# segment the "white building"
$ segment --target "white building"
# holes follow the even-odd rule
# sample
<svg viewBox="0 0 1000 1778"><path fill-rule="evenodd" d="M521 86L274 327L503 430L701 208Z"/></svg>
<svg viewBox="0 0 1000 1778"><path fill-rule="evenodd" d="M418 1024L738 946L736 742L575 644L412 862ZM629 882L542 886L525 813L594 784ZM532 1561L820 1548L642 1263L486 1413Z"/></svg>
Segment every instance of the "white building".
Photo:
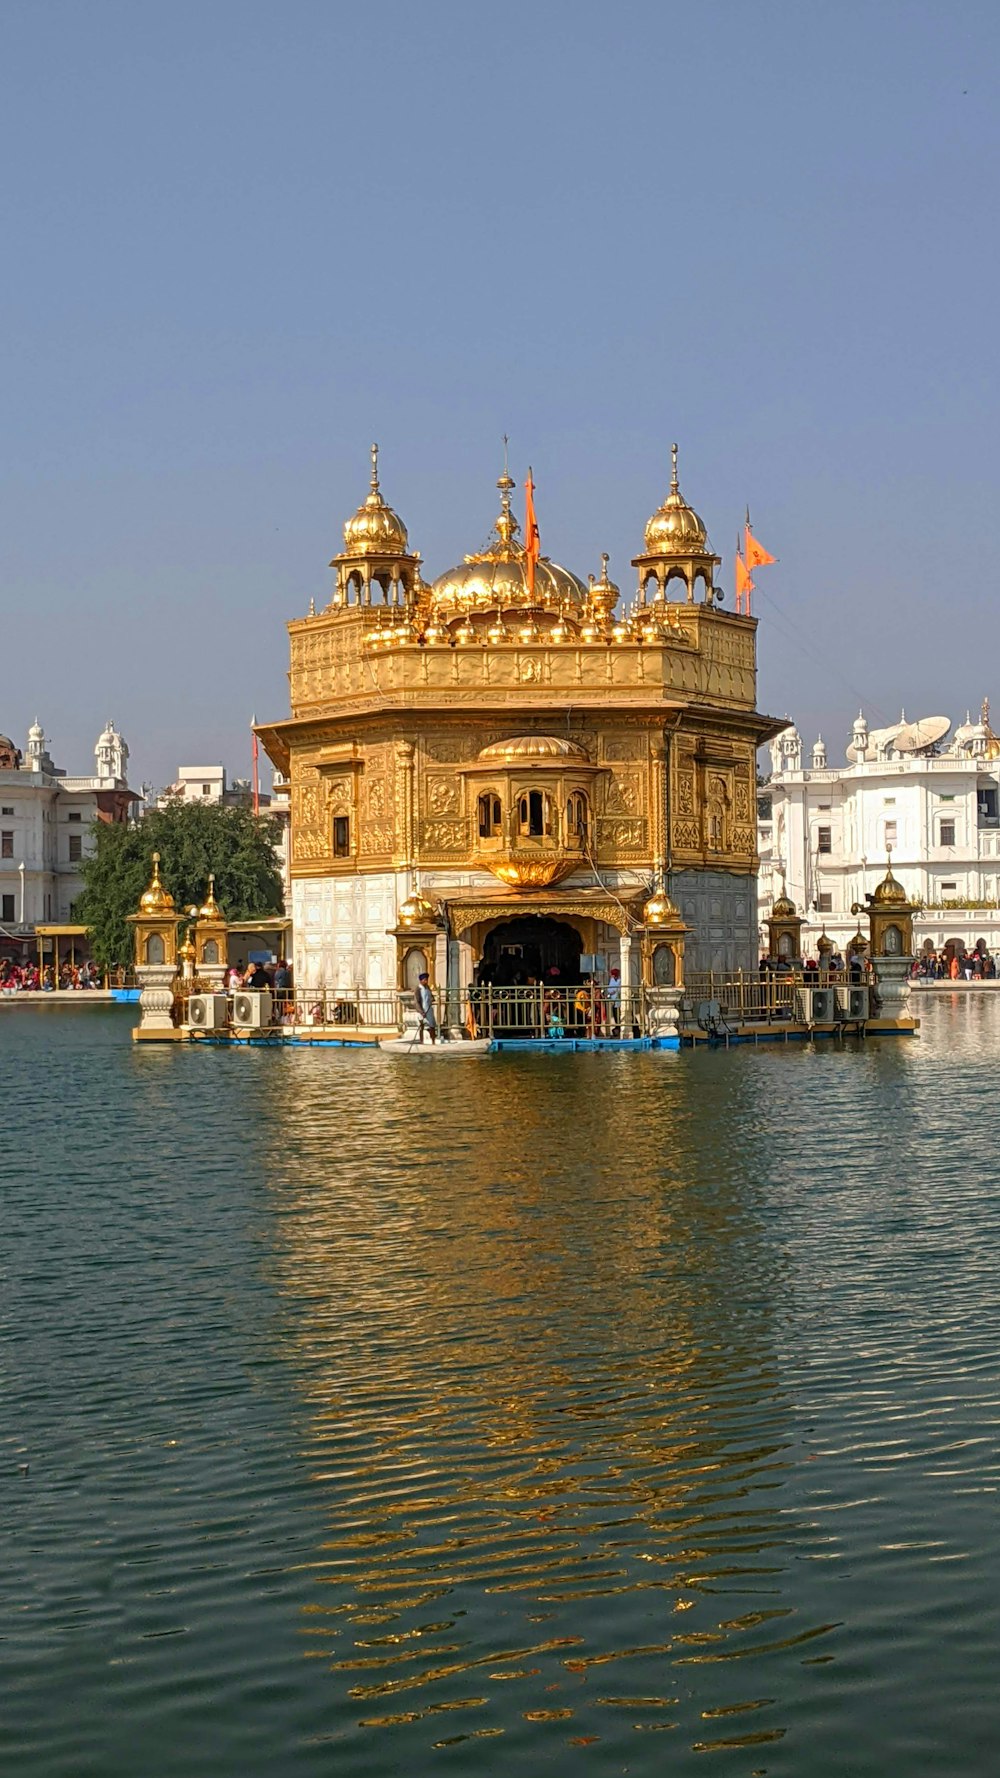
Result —
<svg viewBox="0 0 1000 1778"><path fill-rule="evenodd" d="M759 793L760 907L762 923L783 885L806 922L802 935L803 953L812 954L823 928L842 950L855 927L866 896L884 875L890 850L893 872L921 909L914 923L917 947L941 948L950 940L960 940L970 949L981 936L992 951L1000 952L1000 744L991 727L985 701L979 722L966 721L953 732L947 718L929 718L872 730L862 712L856 720L843 764L829 764L824 741L817 739L805 764L799 731L790 725L770 744L772 774Z"/></svg>
<svg viewBox="0 0 1000 1778"><path fill-rule="evenodd" d="M0 734L0 939L19 940L30 938L37 922L69 922L74 901L83 888L79 864L93 849L92 827L95 821L125 822L139 797L127 785L128 745L110 721L95 743L95 771L89 776L71 776L53 763L42 728L36 721L31 727L24 752L9 738Z"/></svg>

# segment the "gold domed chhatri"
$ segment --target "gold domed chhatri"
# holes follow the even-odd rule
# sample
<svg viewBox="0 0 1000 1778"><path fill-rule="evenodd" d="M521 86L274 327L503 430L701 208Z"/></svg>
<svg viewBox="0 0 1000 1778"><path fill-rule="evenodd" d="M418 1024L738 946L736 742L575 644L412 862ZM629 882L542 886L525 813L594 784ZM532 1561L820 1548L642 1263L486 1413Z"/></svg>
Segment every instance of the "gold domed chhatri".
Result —
<svg viewBox="0 0 1000 1778"><path fill-rule="evenodd" d="M380 488L378 474L378 444L371 445L371 471L370 490L366 499L344 526L345 552L353 556L377 554L406 554L408 550L408 536L406 527L399 515L384 500Z"/></svg>
<svg viewBox="0 0 1000 1778"><path fill-rule="evenodd" d="M153 868L150 883L140 899L140 913L153 914L172 912L174 908L173 896L163 887L160 876L160 854L155 850L152 855Z"/></svg>
<svg viewBox="0 0 1000 1778"><path fill-rule="evenodd" d="M215 874L211 873L208 880L208 894L204 903L198 911L198 918L204 920L218 920L222 918L221 910L215 898Z"/></svg>
<svg viewBox="0 0 1000 1778"><path fill-rule="evenodd" d="M492 743L480 750L478 757L479 762L556 762L561 763L574 760L588 762L588 755L581 746L563 737L542 734L516 737L511 739Z"/></svg>
<svg viewBox="0 0 1000 1778"><path fill-rule="evenodd" d="M416 887L402 904L398 912L398 923L401 928L427 928L436 925L437 911L433 904Z"/></svg>
<svg viewBox="0 0 1000 1778"><path fill-rule="evenodd" d="M891 867L891 847L888 851L886 876L880 881L870 898L874 906L896 905L903 906L908 904L907 894L901 883L894 877Z"/></svg>
<svg viewBox="0 0 1000 1778"><path fill-rule="evenodd" d="M680 491L678 476L678 447L675 442L671 447L672 468L670 490L665 500L648 521L645 530L646 553L650 555L685 555L705 551L707 547L707 529L700 517L684 499Z"/></svg>

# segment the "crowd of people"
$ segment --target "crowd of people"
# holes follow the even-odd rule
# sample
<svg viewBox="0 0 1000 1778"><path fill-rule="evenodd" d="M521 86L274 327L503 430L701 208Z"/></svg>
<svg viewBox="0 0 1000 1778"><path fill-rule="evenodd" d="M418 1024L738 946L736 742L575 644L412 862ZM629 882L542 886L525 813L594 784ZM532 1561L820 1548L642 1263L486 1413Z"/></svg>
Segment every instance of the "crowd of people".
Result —
<svg viewBox="0 0 1000 1778"><path fill-rule="evenodd" d="M253 960L248 966L240 959L228 968L226 980L227 991L232 992L247 989L257 991L266 990L281 996L290 996L293 991L293 977L291 967L286 959L282 958L275 963Z"/></svg>
<svg viewBox="0 0 1000 1778"><path fill-rule="evenodd" d="M87 960L79 964L67 961L59 965L58 974L52 965L46 965L41 971L36 963L17 964L9 959L0 960L0 992L11 994L22 992L54 991L58 987L61 991L98 989L105 985L99 966Z"/></svg>
<svg viewBox="0 0 1000 1778"><path fill-rule="evenodd" d="M473 1037L501 1029L524 1036L560 1039L571 1037L619 1037L622 1033L622 1004L623 986L619 968L613 966L604 983L587 973L576 983L565 983L560 970L553 965L541 978L529 972L511 982L479 979L468 991L467 1029Z"/></svg>
<svg viewBox="0 0 1000 1778"><path fill-rule="evenodd" d="M992 980L997 978L997 962L981 940L972 951L960 951L956 948L924 953L915 959L911 972L912 979L922 980L955 981Z"/></svg>

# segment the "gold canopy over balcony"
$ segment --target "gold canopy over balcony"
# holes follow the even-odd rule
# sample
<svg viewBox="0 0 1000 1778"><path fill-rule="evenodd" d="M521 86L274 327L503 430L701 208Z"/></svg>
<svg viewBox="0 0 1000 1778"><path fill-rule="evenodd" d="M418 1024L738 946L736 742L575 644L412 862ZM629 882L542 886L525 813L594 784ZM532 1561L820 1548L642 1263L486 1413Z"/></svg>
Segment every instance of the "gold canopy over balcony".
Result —
<svg viewBox="0 0 1000 1778"><path fill-rule="evenodd" d="M542 734L514 737L483 748L472 766L465 768L473 814L472 850L477 861L512 888L545 888L570 873L587 853L590 845L592 785L597 770L584 749L567 738Z"/></svg>

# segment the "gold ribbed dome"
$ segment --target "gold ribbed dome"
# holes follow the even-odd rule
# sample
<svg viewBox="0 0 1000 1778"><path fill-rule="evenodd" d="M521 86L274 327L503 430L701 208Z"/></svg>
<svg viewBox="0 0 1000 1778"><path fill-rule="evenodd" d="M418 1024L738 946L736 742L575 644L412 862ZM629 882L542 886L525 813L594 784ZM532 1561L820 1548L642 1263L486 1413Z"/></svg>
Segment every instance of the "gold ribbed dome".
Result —
<svg viewBox="0 0 1000 1778"><path fill-rule="evenodd" d="M683 556L704 553L708 550L707 529L700 517L685 501L679 489L677 466L677 445L673 444L672 448L672 474L670 491L666 499L648 521L645 531L646 554L658 556L673 555Z"/></svg>
<svg viewBox="0 0 1000 1778"><path fill-rule="evenodd" d="M873 892L871 899L874 905L907 905L908 899L904 888L893 875L890 861L888 865L886 875Z"/></svg>
<svg viewBox="0 0 1000 1778"><path fill-rule="evenodd" d="M478 760L489 763L553 760L562 761L566 760L588 762L589 756L581 746L562 737L547 735L528 735L493 743L482 749L478 755Z"/></svg>
<svg viewBox="0 0 1000 1778"><path fill-rule="evenodd" d="M371 448L372 466L370 491L366 500L344 526L345 553L354 556L379 555L404 555L408 553L408 535L405 525L399 516L385 501L380 491L377 468L378 446L374 443Z"/></svg>
<svg viewBox="0 0 1000 1778"><path fill-rule="evenodd" d="M173 898L163 887L159 874L160 853L155 851L152 855L153 871L150 883L140 899L140 909L143 913L154 914L172 912L174 908Z"/></svg>
<svg viewBox="0 0 1000 1778"><path fill-rule="evenodd" d="M796 917L797 913L795 905L784 891L774 903L771 911L772 917L784 918Z"/></svg>
<svg viewBox="0 0 1000 1778"><path fill-rule="evenodd" d="M430 591L430 608L433 616L446 622L460 615L514 610L558 612L585 607L588 589L576 574L543 556L535 561L533 593L529 587L528 557L517 537L519 526L510 509L510 495L515 483L506 471L496 483L501 493L501 511L493 530L494 540L484 552L467 556L463 563L446 571L433 582Z"/></svg>
<svg viewBox="0 0 1000 1778"><path fill-rule="evenodd" d="M681 925L681 914L663 887L657 887L643 906L643 924L651 928Z"/></svg>
<svg viewBox="0 0 1000 1778"><path fill-rule="evenodd" d="M419 890L415 890L398 909L398 925L405 927L426 927L436 923L436 909L422 894Z"/></svg>

